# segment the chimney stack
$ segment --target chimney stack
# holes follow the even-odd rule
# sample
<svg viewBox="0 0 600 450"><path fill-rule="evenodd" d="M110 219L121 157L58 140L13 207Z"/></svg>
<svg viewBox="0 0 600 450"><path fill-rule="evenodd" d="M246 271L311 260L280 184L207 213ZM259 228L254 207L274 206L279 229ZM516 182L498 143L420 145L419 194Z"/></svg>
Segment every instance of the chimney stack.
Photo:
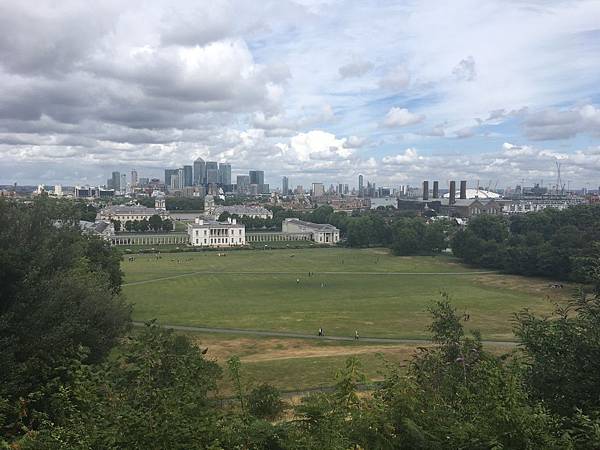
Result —
<svg viewBox="0 0 600 450"><path fill-rule="evenodd" d="M454 181L450 181L449 192L449 205L453 205L455 204L456 196L456 182Z"/></svg>
<svg viewBox="0 0 600 450"><path fill-rule="evenodd" d="M466 194L467 186L467 181L463 180L464 181L460 181L460 199L465 199L467 198Z"/></svg>
<svg viewBox="0 0 600 450"><path fill-rule="evenodd" d="M432 197L435 199L439 198L439 185L438 181L433 181L433 190Z"/></svg>
<svg viewBox="0 0 600 450"><path fill-rule="evenodd" d="M428 181L423 181L423 200L428 200L429 192L429 186Z"/></svg>

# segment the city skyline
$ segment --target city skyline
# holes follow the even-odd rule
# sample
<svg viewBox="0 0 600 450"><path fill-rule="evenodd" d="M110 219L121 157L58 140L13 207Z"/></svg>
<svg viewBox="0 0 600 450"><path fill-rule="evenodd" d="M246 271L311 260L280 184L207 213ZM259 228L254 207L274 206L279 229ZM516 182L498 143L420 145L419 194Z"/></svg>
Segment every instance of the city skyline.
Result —
<svg viewBox="0 0 600 450"><path fill-rule="evenodd" d="M355 184L359 173L380 185L418 184L424 179L466 179L502 187L553 181L556 177L556 161L562 164L562 177L573 189L600 185L600 35L597 19L600 9L598 1L551 2L521 1L512 2L459 0L453 3L284 1L250 5L244 2L169 2L157 0L148 9L136 1L125 4L101 2L91 10L85 2L25 2L1 4L0 72L0 184L104 184L111 171L129 172L133 168L146 177L160 177L165 169L192 164L196 158L232 164L232 178L258 168L265 171L265 184L280 186L283 175L306 187L314 182Z"/></svg>

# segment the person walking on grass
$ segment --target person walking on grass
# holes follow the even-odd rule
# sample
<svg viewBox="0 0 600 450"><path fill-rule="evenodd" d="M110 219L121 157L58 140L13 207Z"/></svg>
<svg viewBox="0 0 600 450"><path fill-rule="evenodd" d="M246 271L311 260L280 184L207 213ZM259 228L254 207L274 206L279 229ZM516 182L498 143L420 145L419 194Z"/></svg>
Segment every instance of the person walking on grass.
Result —
<svg viewBox="0 0 600 450"><path fill-rule="evenodd" d="M359 335L358 330L355 330L354 338L355 340L359 340Z"/></svg>
<svg viewBox="0 0 600 450"><path fill-rule="evenodd" d="M321 336L319 337L323 336L323 331L321 327L320 327L318 331L318 336Z"/></svg>

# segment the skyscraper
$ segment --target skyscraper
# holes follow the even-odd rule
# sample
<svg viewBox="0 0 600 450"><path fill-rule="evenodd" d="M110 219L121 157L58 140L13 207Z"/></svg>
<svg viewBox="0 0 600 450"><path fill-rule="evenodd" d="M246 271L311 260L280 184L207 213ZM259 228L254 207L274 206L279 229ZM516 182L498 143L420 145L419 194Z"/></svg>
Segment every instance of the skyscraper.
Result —
<svg viewBox="0 0 600 450"><path fill-rule="evenodd" d="M359 196L363 196L364 192L364 178L362 174L360 174L358 180L358 186Z"/></svg>
<svg viewBox="0 0 600 450"><path fill-rule="evenodd" d="M258 186L257 189L259 194L264 193L264 171L254 170L250 171L249 170L250 181L250 185L254 184Z"/></svg>
<svg viewBox="0 0 600 450"><path fill-rule="evenodd" d="M138 174L136 170L134 168L131 172L131 185L132 187L136 187L138 184Z"/></svg>
<svg viewBox="0 0 600 450"><path fill-rule="evenodd" d="M282 195L288 195L289 191L289 180L287 176L283 176L282 179Z"/></svg>
<svg viewBox="0 0 600 450"><path fill-rule="evenodd" d="M249 192L250 184L250 177L247 175L239 175L238 174L237 179L236 191L241 194L246 194Z"/></svg>
<svg viewBox="0 0 600 450"><path fill-rule="evenodd" d="M165 169L165 171L164 182L167 189L171 187L171 177L175 174L177 173L177 169Z"/></svg>
<svg viewBox="0 0 600 450"><path fill-rule="evenodd" d="M184 165L183 168L183 178L184 178L183 182L183 186L192 186L193 184L193 169L191 165Z"/></svg>
<svg viewBox="0 0 600 450"><path fill-rule="evenodd" d="M323 183L312 183L312 197L318 198L319 197L323 197L325 193Z"/></svg>
<svg viewBox="0 0 600 450"><path fill-rule="evenodd" d="M120 172L116 171L115 170L112 174L111 186L115 191L120 191L120 181L121 177Z"/></svg>
<svg viewBox="0 0 600 450"><path fill-rule="evenodd" d="M119 189L122 193L126 192L127 188L126 174L124 172L120 177L120 189Z"/></svg>
<svg viewBox="0 0 600 450"><path fill-rule="evenodd" d="M197 158L193 164L193 176L194 184L198 185L202 185L206 183L206 165L205 161L201 158Z"/></svg>
<svg viewBox="0 0 600 450"><path fill-rule="evenodd" d="M223 185L231 185L231 164L225 163L220 163L218 169L219 170L218 175L218 182Z"/></svg>
<svg viewBox="0 0 600 450"><path fill-rule="evenodd" d="M205 183L210 184L217 184L218 182L218 164L217 162L207 161L206 164L206 179Z"/></svg>

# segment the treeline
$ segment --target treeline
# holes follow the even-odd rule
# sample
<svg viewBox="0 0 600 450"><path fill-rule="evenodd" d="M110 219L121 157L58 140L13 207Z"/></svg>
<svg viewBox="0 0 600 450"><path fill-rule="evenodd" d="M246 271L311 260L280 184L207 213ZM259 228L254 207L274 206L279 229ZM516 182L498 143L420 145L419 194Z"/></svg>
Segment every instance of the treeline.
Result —
<svg viewBox="0 0 600 450"><path fill-rule="evenodd" d="M373 387L372 396L359 395L359 388L366 380L358 360L351 358L336 377L335 391L310 394L293 407L283 404L278 391L269 385L250 386L238 358L229 359L225 368L216 364L186 335L179 335L150 323L138 332L128 335L130 310L120 294L121 275L117 253L101 240L81 235L77 227L78 213L40 199L28 206L0 200L0 447L26 449L340 449L358 448L369 449L600 449L600 296L581 293L551 316L540 318L526 311L515 315L515 333L520 345L509 354L498 356L485 350L478 333L466 337L463 326L464 316L456 312L446 294L430 306L432 346L418 350L405 368L389 362L381 384ZM217 382L227 376L236 398L225 401L217 394Z"/></svg>
<svg viewBox="0 0 600 450"><path fill-rule="evenodd" d="M600 256L600 205L580 205L563 210L547 209L543 211L506 217L482 215L472 219L466 229L457 233L452 240L452 249L455 255L463 259L466 263L528 276L540 276L563 280L571 280L579 282L590 282L594 274L595 266Z"/></svg>
<svg viewBox="0 0 600 450"><path fill-rule="evenodd" d="M146 232L150 231L155 232L168 232L173 231L174 227L172 220L168 219L162 219L160 215L154 213L149 219L135 220L128 220L123 224L117 220L112 221L116 232L124 230L128 232Z"/></svg>

